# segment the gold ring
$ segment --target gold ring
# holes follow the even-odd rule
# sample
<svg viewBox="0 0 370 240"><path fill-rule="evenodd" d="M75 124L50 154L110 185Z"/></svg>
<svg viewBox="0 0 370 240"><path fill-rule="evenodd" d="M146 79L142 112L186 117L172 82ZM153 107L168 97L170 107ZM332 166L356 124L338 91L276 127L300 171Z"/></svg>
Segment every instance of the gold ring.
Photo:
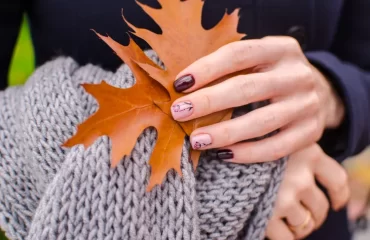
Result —
<svg viewBox="0 0 370 240"><path fill-rule="evenodd" d="M296 226L291 226L293 225L288 224L288 226L292 231L297 232L297 231L305 229L309 224L312 217L312 216L310 211L306 209L306 214L307 212L305 220L300 224Z"/></svg>

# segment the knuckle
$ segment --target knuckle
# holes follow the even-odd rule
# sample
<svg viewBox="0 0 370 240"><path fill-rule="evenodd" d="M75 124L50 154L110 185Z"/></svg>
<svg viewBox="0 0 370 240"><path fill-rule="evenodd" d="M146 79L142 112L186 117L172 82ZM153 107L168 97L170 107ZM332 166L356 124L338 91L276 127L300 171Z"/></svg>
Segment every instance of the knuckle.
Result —
<svg viewBox="0 0 370 240"><path fill-rule="evenodd" d="M334 192L340 194L343 190L343 189L347 187L349 181L347 172L341 167L339 171L337 173L337 183L338 183L334 189Z"/></svg>
<svg viewBox="0 0 370 240"><path fill-rule="evenodd" d="M285 73L281 74L280 72L275 73L271 72L271 74L267 75L266 79L267 79L270 86L278 87L282 87L277 89L280 90L282 89L280 88L286 88L285 85L285 83L289 83L290 81L294 81L295 76L294 73Z"/></svg>
<svg viewBox="0 0 370 240"><path fill-rule="evenodd" d="M311 98L311 105L312 109L316 112L318 112L320 108L320 98L317 92L313 92Z"/></svg>
<svg viewBox="0 0 370 240"><path fill-rule="evenodd" d="M202 106L202 110L206 112L209 112L212 108L212 104L211 104L212 102L209 95L207 94L202 94L200 97L200 102Z"/></svg>
<svg viewBox="0 0 370 240"><path fill-rule="evenodd" d="M291 37L285 37L283 43L284 41L283 46L286 52L294 53L295 52L299 52L298 50L300 49L300 45L298 41L295 38Z"/></svg>
<svg viewBox="0 0 370 240"><path fill-rule="evenodd" d="M285 198L287 199L283 199L285 200L281 202L279 206L280 212L284 213L285 212L289 211L294 208L294 203L295 205L293 198Z"/></svg>
<svg viewBox="0 0 370 240"><path fill-rule="evenodd" d="M323 133L322 127L321 126L321 122L319 118L318 117L314 117L316 118L313 118L311 122L312 122L312 125L311 134L310 134L312 138L315 142L319 140L321 137Z"/></svg>
<svg viewBox="0 0 370 240"><path fill-rule="evenodd" d="M313 148L311 153L310 158L307 159L311 162L311 166L315 166L320 163L321 158L323 153L322 153L321 149L319 149Z"/></svg>
<svg viewBox="0 0 370 240"><path fill-rule="evenodd" d="M313 71L310 67L305 64L302 63L301 71L300 72L299 77L302 82L309 88L314 88L315 84L315 80L314 76Z"/></svg>
<svg viewBox="0 0 370 240"><path fill-rule="evenodd" d="M245 60L245 56L249 56L251 46L241 46L240 42L235 42L226 45L222 47L221 48L230 55L231 55L231 60L233 65L239 65L243 64Z"/></svg>
<svg viewBox="0 0 370 240"><path fill-rule="evenodd" d="M276 39L276 36L266 35L268 36L265 36L261 39L265 41L270 41Z"/></svg>
<svg viewBox="0 0 370 240"><path fill-rule="evenodd" d="M209 58L205 58L200 61L202 61L200 65L202 70L202 72L207 73L213 72L213 68L215 67L211 67L214 65Z"/></svg>
<svg viewBox="0 0 370 240"><path fill-rule="evenodd" d="M289 209L293 206L295 199L294 193L292 189L291 188L283 187L282 187L278 194L278 198L277 198L274 211L276 212L276 214L280 216L284 215L284 211L288 210Z"/></svg>
<svg viewBox="0 0 370 240"><path fill-rule="evenodd" d="M252 78L248 78L244 76L240 76L240 79L236 79L236 88L240 93L240 95L242 99L243 104L247 104L253 101L256 94L257 89L256 80Z"/></svg>
<svg viewBox="0 0 370 240"><path fill-rule="evenodd" d="M235 143L235 139L233 134L231 133L231 129L228 127L226 126L222 128L221 133L223 137L223 141L225 141L225 144L223 145L230 145L234 143Z"/></svg>
<svg viewBox="0 0 370 240"><path fill-rule="evenodd" d="M312 171L308 168L306 168L301 170L298 174L295 174L295 176L292 180L292 186L296 198L300 198L311 194L315 185L313 176Z"/></svg>
<svg viewBox="0 0 370 240"><path fill-rule="evenodd" d="M260 121L257 123L262 125L264 129L270 129L277 124L274 123L278 122L278 118L276 114L277 113L272 112L268 114L266 114L262 117L261 121Z"/></svg>
<svg viewBox="0 0 370 240"><path fill-rule="evenodd" d="M299 183L298 181L297 190L297 194L301 196L302 195L306 193L310 193L313 187L312 182L310 181L300 181Z"/></svg>
<svg viewBox="0 0 370 240"><path fill-rule="evenodd" d="M279 159L287 155L286 153L286 149L284 148L284 144L278 143L274 143L276 144L272 145L271 150L272 159L274 160Z"/></svg>

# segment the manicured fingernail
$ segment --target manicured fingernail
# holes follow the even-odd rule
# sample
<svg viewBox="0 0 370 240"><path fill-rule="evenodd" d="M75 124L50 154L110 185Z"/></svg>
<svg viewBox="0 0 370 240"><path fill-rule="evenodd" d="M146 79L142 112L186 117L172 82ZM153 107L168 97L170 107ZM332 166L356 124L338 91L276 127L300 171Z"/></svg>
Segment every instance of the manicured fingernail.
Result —
<svg viewBox="0 0 370 240"><path fill-rule="evenodd" d="M198 134L200 135L195 135L195 136L191 138L191 144L193 149L201 149L207 146L212 144L212 139L210 135L208 134Z"/></svg>
<svg viewBox="0 0 370 240"><path fill-rule="evenodd" d="M185 102L180 102L175 104L171 107L171 111L174 119L180 119L185 118L189 116L193 113L193 106L191 102L189 101L183 101Z"/></svg>
<svg viewBox="0 0 370 240"><path fill-rule="evenodd" d="M185 75L179 78L173 83L174 87L177 92L181 92L186 90L190 88L195 84L195 80L193 76L190 74L186 75Z"/></svg>
<svg viewBox="0 0 370 240"><path fill-rule="evenodd" d="M217 153L217 157L222 160L228 160L234 158L234 155L232 151L228 149L220 149L222 150L218 150Z"/></svg>

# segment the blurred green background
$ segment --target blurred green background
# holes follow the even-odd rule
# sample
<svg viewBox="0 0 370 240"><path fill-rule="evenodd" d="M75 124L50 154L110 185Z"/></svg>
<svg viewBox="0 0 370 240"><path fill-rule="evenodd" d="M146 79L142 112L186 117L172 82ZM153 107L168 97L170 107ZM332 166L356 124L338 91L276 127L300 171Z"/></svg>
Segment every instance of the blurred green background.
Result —
<svg viewBox="0 0 370 240"><path fill-rule="evenodd" d="M9 76L9 85L16 85L24 83L28 77L34 70L34 56L33 49L30 36L28 25L26 17L25 17L21 28L16 47L15 48L14 53L11 64ZM2 232L0 232L0 240L6 240L6 238Z"/></svg>
<svg viewBox="0 0 370 240"><path fill-rule="evenodd" d="M34 58L33 49L30 36L28 25L26 17L25 17L21 28L20 33L17 44L15 48L13 58L11 64L11 69L9 75L9 84L13 85L23 84L28 77L33 71L34 67Z"/></svg>

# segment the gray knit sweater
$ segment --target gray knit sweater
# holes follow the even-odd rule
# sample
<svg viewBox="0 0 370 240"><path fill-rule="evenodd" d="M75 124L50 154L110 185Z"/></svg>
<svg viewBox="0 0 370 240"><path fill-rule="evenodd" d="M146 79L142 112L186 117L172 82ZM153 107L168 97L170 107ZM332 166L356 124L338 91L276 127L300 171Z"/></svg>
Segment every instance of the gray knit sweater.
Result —
<svg viewBox="0 0 370 240"><path fill-rule="evenodd" d="M279 184L284 164L283 160L260 164L240 165L227 163L203 157L195 174L187 159L189 143L185 143L182 159L183 179L171 171L163 184L147 194L145 186L150 169L147 163L156 138L156 130L146 129L139 138L131 156L126 157L116 168L110 168L110 142L108 137L100 137L90 148L84 149L81 145L68 149L60 146L76 132L76 126L97 110L97 102L82 89L80 83L98 83L104 80L117 87L125 88L134 85L134 79L128 67L124 65L115 73L105 71L98 67L90 65L80 67L71 58L58 58L37 69L25 85L10 88L0 94L0 225L10 239L45 240L67 239L74 240L131 239L135 240L186 239L192 240L203 239L244 239L257 240L263 238L266 225L273 208L273 204ZM153 53L148 53L153 59Z"/></svg>

